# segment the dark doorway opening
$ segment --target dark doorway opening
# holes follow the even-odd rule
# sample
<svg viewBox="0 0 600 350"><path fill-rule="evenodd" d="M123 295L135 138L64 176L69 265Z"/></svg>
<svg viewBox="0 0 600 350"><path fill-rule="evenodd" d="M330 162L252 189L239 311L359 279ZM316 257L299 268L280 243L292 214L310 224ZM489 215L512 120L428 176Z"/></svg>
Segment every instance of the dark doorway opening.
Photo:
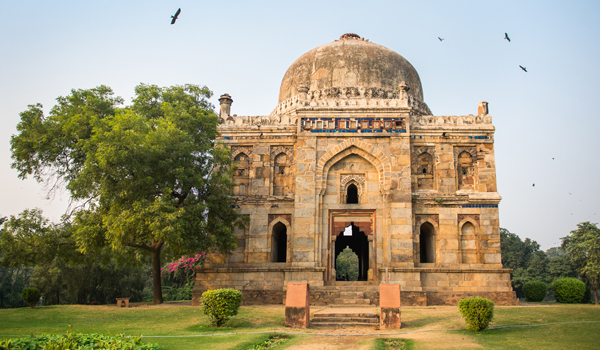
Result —
<svg viewBox="0 0 600 350"><path fill-rule="evenodd" d="M420 263L435 263L435 243L434 226L427 222L421 225L419 238L420 242Z"/></svg>
<svg viewBox="0 0 600 350"><path fill-rule="evenodd" d="M337 259L340 253L346 248L350 249L358 256L358 274L357 281L368 281L369 259L369 242L367 237L364 232L360 232L359 227L352 224L347 227L345 231L340 232L337 237L335 243L335 256L336 272L337 270Z"/></svg>
<svg viewBox="0 0 600 350"><path fill-rule="evenodd" d="M352 184L351 184L347 187L346 202L348 204L358 204L358 190L356 185Z"/></svg>
<svg viewBox="0 0 600 350"><path fill-rule="evenodd" d="M280 223L275 224L273 228L271 247L271 262L286 262L287 248L287 228L283 223L279 222Z"/></svg>

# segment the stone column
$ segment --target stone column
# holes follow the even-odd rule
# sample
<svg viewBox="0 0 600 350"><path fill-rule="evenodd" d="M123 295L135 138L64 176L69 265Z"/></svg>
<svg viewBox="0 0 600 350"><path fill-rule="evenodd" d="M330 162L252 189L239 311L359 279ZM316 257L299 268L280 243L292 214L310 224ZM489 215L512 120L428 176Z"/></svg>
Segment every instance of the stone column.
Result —
<svg viewBox="0 0 600 350"><path fill-rule="evenodd" d="M306 84L302 83L300 83L300 84L297 89L298 89L299 95L299 99L302 100L306 100L308 99L307 94L309 90L309 88Z"/></svg>
<svg viewBox="0 0 600 350"><path fill-rule="evenodd" d="M380 329L401 329L401 313L400 309L401 303L401 293L399 284L380 284Z"/></svg>
<svg viewBox="0 0 600 350"><path fill-rule="evenodd" d="M488 107L488 102L483 101L478 103L478 116L486 115L489 114Z"/></svg>
<svg viewBox="0 0 600 350"><path fill-rule="evenodd" d="M406 85L405 81L401 81L400 85L397 88L398 93L401 104L399 104L403 107L408 107L408 92L411 88L407 85Z"/></svg>
<svg viewBox="0 0 600 350"><path fill-rule="evenodd" d="M310 311L309 292L309 283L288 283L287 288L286 297L285 320L285 326L296 328L308 328L309 324Z"/></svg>
<svg viewBox="0 0 600 350"><path fill-rule="evenodd" d="M224 120L226 120L230 115L230 108L233 101L230 95L226 93L222 95L221 95L219 99L220 105L220 118Z"/></svg>

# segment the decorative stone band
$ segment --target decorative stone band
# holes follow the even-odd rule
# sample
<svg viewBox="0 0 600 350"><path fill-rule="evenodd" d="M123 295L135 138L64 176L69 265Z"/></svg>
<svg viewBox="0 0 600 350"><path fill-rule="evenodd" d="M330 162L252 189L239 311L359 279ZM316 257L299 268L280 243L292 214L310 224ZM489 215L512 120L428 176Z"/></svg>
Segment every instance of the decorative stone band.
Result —
<svg viewBox="0 0 600 350"><path fill-rule="evenodd" d="M463 116L444 116L422 115L411 115L410 120L411 128L417 129L422 126L469 126L473 126L478 124L491 125L492 123L492 117L488 114L475 116L471 115Z"/></svg>
<svg viewBox="0 0 600 350"><path fill-rule="evenodd" d="M432 114L425 102L417 99L403 90L396 91L386 90L379 88L351 87L333 87L325 89L306 92L302 91L297 95L280 103L273 111L270 115L280 115L289 114L299 108L316 107L341 107L350 109L371 107L382 108L411 108L416 112L420 114L430 115Z"/></svg>

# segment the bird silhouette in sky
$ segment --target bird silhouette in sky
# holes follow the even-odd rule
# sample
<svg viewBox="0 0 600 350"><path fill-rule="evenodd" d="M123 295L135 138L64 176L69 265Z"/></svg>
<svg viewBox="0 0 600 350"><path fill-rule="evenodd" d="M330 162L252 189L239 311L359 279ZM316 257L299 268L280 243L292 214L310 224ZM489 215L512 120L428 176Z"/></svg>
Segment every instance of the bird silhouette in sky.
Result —
<svg viewBox="0 0 600 350"><path fill-rule="evenodd" d="M535 187L535 183L533 183L532 187Z"/></svg>
<svg viewBox="0 0 600 350"><path fill-rule="evenodd" d="M443 38L439 37L438 38L440 42L444 40Z"/></svg>
<svg viewBox="0 0 600 350"><path fill-rule="evenodd" d="M170 17L172 18L171 25L175 23L178 18L179 14L181 13L181 9L179 8L175 14L175 15Z"/></svg>
<svg viewBox="0 0 600 350"><path fill-rule="evenodd" d="M527 72L527 71L526 67L524 67L520 65L519 66L523 71Z"/></svg>
<svg viewBox="0 0 600 350"><path fill-rule="evenodd" d="M509 42L511 42L511 40L506 32L505 35L504 39L505 39Z"/></svg>
<svg viewBox="0 0 600 350"><path fill-rule="evenodd" d="M555 158L552 158L553 161Z"/></svg>

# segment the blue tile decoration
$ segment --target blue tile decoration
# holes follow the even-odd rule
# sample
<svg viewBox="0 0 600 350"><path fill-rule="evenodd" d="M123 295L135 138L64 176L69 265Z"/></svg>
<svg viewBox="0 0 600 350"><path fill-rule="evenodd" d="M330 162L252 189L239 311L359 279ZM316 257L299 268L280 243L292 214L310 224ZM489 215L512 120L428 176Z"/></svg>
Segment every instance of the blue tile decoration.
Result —
<svg viewBox="0 0 600 350"><path fill-rule="evenodd" d="M374 117L342 118L335 118L329 117L327 118L303 118L301 124L307 132L314 133L383 133L385 129L385 133L406 133L404 122L405 118L395 117L378 118ZM334 128L316 128L318 122L326 122L324 126L331 125L333 122ZM388 121L392 122L392 128L384 128L384 121ZM381 123L379 128L373 128L375 120ZM345 122L346 128L339 128L340 122ZM350 129L349 127L352 123L356 123L356 128ZM396 122L402 122L402 125L397 128L395 126Z"/></svg>
<svg viewBox="0 0 600 350"><path fill-rule="evenodd" d="M461 208L498 208L498 204L464 204L466 205L462 205Z"/></svg>

